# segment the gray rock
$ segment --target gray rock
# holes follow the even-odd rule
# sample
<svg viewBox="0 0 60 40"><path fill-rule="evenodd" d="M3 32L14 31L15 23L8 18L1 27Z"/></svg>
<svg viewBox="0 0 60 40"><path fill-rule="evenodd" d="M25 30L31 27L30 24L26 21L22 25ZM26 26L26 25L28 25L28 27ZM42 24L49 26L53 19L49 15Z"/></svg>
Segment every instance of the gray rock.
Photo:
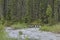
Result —
<svg viewBox="0 0 60 40"><path fill-rule="evenodd" d="M21 29L13 30L12 27L10 31L8 27L6 30L6 32L7 32L9 37L12 38L18 38L19 40L19 38L23 40L25 40L26 37L30 38L28 39L31 40L57 40L57 38L55 34L50 32L39 31L39 28L33 28ZM22 33L22 35L19 35L20 30Z"/></svg>

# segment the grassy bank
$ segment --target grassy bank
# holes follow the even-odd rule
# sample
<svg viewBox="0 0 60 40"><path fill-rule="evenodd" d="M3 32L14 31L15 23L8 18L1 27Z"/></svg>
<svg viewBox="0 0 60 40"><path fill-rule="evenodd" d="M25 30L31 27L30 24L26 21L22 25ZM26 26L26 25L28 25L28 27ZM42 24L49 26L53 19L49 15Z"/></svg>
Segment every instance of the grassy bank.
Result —
<svg viewBox="0 0 60 40"><path fill-rule="evenodd" d="M4 29L4 25L0 24L0 40L7 40Z"/></svg>
<svg viewBox="0 0 60 40"><path fill-rule="evenodd" d="M51 26L45 25L40 28L42 31L48 31L58 33L60 33L60 24L55 24L57 25L53 25Z"/></svg>
<svg viewBox="0 0 60 40"><path fill-rule="evenodd" d="M10 26L13 27L11 28L18 29L27 28L28 26L28 25L24 23L20 24L22 23L16 23Z"/></svg>
<svg viewBox="0 0 60 40"><path fill-rule="evenodd" d="M5 24L0 24L0 40L16 40L18 39L11 38L7 38L7 33L4 31L5 29L4 30Z"/></svg>

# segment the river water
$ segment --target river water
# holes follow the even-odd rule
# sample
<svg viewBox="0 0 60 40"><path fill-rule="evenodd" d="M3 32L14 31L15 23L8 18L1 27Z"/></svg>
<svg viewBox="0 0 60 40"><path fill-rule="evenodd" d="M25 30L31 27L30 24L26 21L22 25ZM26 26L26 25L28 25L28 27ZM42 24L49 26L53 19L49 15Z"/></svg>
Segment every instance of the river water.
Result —
<svg viewBox="0 0 60 40"><path fill-rule="evenodd" d="M6 27L5 30L7 32L7 36L10 38L18 38L16 39L20 40L18 39L25 40L25 38L29 38L29 40L60 40L60 34L55 34L51 32L40 31L39 28L31 28L19 29L14 30L14 29L10 27Z"/></svg>

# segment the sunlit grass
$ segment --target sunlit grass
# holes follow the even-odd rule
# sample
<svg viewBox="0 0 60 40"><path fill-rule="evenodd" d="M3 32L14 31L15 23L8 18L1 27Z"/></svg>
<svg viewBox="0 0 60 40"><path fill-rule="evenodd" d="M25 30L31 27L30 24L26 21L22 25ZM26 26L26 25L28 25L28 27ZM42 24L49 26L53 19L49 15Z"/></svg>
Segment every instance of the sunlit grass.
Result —
<svg viewBox="0 0 60 40"><path fill-rule="evenodd" d="M40 28L42 31L48 31L58 33L60 33L60 24L55 24L57 25L53 25L51 26L45 25Z"/></svg>
<svg viewBox="0 0 60 40"><path fill-rule="evenodd" d="M0 40L16 40L18 39L10 38L7 37L7 33L3 30L6 30L4 29L5 25L1 24L0 25Z"/></svg>
<svg viewBox="0 0 60 40"><path fill-rule="evenodd" d="M0 40L7 40L6 37L4 29L4 25L0 24Z"/></svg>
<svg viewBox="0 0 60 40"><path fill-rule="evenodd" d="M17 23L10 26L13 27L15 29L27 28L28 26L28 25L24 23L20 24L22 23Z"/></svg>

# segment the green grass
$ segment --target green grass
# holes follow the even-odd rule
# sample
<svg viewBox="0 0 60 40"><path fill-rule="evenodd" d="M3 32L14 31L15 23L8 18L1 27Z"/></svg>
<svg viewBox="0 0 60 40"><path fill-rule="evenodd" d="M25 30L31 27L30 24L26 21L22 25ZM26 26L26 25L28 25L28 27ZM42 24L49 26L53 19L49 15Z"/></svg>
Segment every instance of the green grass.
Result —
<svg viewBox="0 0 60 40"><path fill-rule="evenodd" d="M26 36L25 40L29 40L28 36L27 38Z"/></svg>
<svg viewBox="0 0 60 40"><path fill-rule="evenodd" d="M11 25L12 28L17 29L27 28L28 26L28 25L24 23L20 24L22 23L18 23Z"/></svg>
<svg viewBox="0 0 60 40"><path fill-rule="evenodd" d="M45 25L40 28L40 30L44 31L48 31L58 33L60 33L60 24L55 24L57 25L53 25L51 26Z"/></svg>
<svg viewBox="0 0 60 40"><path fill-rule="evenodd" d="M7 36L7 34L4 30L5 25L4 24L0 24L0 40L16 40L18 39L11 38L7 38L6 34Z"/></svg>
<svg viewBox="0 0 60 40"><path fill-rule="evenodd" d="M0 24L0 40L7 40L6 37L4 29L4 25Z"/></svg>

